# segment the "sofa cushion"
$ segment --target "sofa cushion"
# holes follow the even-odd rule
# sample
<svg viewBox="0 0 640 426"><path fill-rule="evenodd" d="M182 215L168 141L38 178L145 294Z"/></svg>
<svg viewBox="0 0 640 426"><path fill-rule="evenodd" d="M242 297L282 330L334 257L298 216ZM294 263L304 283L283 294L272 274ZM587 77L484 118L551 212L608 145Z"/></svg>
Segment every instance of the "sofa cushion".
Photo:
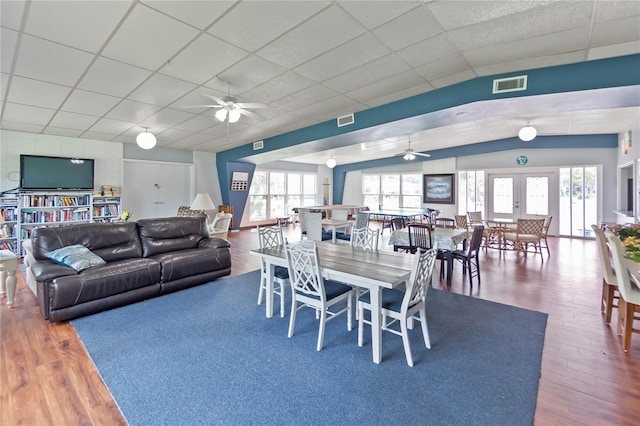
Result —
<svg viewBox="0 0 640 426"><path fill-rule="evenodd" d="M106 262L101 258L82 245L75 244L45 253L47 257L57 263L71 268L79 272L88 268L105 264Z"/></svg>
<svg viewBox="0 0 640 426"><path fill-rule="evenodd" d="M230 261L229 250L222 250L211 248L202 248L183 250L159 254L151 258L158 261L162 264L161 282L165 283L186 277L215 271L230 267Z"/></svg>
<svg viewBox="0 0 640 426"><path fill-rule="evenodd" d="M78 304L111 296L155 284L160 282L160 263L151 259L135 258L133 259L111 262L99 267L86 269L78 274L58 277L53 280L49 288L50 306L51 310L64 308Z"/></svg>
<svg viewBox="0 0 640 426"><path fill-rule="evenodd" d="M137 222L144 257L150 257L159 254L189 249L197 248L200 241L204 238L208 238L208 232L206 224L206 217L171 217L167 218L142 219Z"/></svg>

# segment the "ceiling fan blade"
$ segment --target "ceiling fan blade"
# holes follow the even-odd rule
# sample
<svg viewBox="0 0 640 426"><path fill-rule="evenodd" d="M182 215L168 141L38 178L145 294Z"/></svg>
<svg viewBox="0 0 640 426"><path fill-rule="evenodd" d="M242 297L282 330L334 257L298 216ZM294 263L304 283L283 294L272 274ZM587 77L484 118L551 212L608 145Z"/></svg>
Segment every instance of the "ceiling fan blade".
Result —
<svg viewBox="0 0 640 426"><path fill-rule="evenodd" d="M413 152L414 155L419 156L428 157L432 157L430 156L432 155L423 153L417 152Z"/></svg>
<svg viewBox="0 0 640 426"><path fill-rule="evenodd" d="M222 105L214 104L211 104L207 105L196 105L182 106L179 108L220 108L224 106Z"/></svg>
<svg viewBox="0 0 640 426"><path fill-rule="evenodd" d="M259 120L261 120L264 118L250 111L243 109L239 109L237 110L241 113L240 114Z"/></svg>
<svg viewBox="0 0 640 426"><path fill-rule="evenodd" d="M251 109L268 108L268 106L264 104L260 103L235 103L236 106L240 108L247 109L247 108Z"/></svg>
<svg viewBox="0 0 640 426"><path fill-rule="evenodd" d="M204 95L209 98L213 100L219 104L219 105L223 106L227 105L227 102L222 99L215 96L211 95L205 93Z"/></svg>

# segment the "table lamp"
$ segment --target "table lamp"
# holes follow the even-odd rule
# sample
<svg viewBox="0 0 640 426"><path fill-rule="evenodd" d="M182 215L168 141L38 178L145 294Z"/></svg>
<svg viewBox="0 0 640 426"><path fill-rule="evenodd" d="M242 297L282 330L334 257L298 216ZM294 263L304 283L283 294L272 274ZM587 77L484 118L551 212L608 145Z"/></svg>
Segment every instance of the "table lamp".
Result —
<svg viewBox="0 0 640 426"><path fill-rule="evenodd" d="M207 225L209 225L209 216L206 210L215 210L215 206L212 201L210 197L207 193L198 193L192 203L189 209L193 210L200 211L206 215L207 219Z"/></svg>

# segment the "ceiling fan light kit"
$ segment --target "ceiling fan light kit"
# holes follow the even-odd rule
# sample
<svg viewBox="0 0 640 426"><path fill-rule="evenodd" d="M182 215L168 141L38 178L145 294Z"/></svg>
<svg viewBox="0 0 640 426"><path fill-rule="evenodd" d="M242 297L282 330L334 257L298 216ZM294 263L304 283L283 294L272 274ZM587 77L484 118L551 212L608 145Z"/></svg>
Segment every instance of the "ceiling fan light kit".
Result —
<svg viewBox="0 0 640 426"><path fill-rule="evenodd" d="M151 149L156 145L157 140L155 136L151 133L147 131L149 129L145 128L145 131L138 134L136 138L136 142L139 147L146 150Z"/></svg>
<svg viewBox="0 0 640 426"><path fill-rule="evenodd" d="M527 142L533 140L537 135L537 130L533 127L529 125L529 123L528 122L526 126L521 128L518 134L519 138L523 141Z"/></svg>
<svg viewBox="0 0 640 426"><path fill-rule="evenodd" d="M402 156L403 159L409 161L416 159L416 156L428 157L432 156L430 154L420 153L421 152L416 152L412 149L411 148L411 141L409 138L408 143L408 148L402 153L396 154L396 156Z"/></svg>
<svg viewBox="0 0 640 426"><path fill-rule="evenodd" d="M404 160L414 160L416 158L414 154L410 152L407 152L403 157Z"/></svg>

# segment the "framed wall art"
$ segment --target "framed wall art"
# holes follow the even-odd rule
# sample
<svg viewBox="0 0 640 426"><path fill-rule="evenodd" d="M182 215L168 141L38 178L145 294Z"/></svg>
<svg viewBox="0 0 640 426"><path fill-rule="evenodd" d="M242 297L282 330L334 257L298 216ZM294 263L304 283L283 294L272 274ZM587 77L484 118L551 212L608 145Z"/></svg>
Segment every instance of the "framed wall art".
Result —
<svg viewBox="0 0 640 426"><path fill-rule="evenodd" d="M455 204L455 174L424 174L423 191L423 202L426 203Z"/></svg>

